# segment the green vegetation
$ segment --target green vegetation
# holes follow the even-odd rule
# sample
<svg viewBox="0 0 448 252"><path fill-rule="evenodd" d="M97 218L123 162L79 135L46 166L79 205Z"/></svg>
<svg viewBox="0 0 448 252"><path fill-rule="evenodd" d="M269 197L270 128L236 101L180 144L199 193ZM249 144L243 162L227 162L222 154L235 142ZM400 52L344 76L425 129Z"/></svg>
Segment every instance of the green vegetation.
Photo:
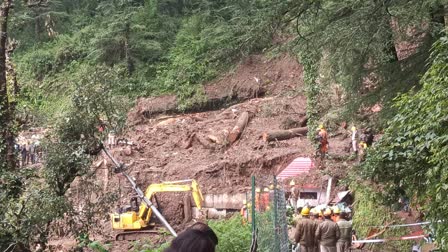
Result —
<svg viewBox="0 0 448 252"><path fill-rule="evenodd" d="M356 199L354 207L354 211L355 211L353 219L354 228L356 231L358 239L362 239L368 236L372 230L377 230L372 233L380 232L383 229L377 226L379 225L392 224L401 224L400 218L394 214L394 210L392 208L382 205L382 198L380 194L370 187L362 183L352 183L351 189L355 191L355 195ZM366 246L369 250L376 251L408 251L412 244L412 241L400 241L396 242L392 242L375 244L370 244ZM380 239L384 237L400 237L408 234L408 230L405 228L397 229L389 228L380 236L376 238Z"/></svg>
<svg viewBox="0 0 448 252"><path fill-rule="evenodd" d="M228 252L233 252L248 251L250 247L251 241L251 232L250 225L243 225L241 216L238 213L229 219L225 220L213 220L208 222L208 225L213 229L216 234L218 238L218 242L217 251ZM143 252L162 252L164 248L168 247L170 243L167 243L156 249L145 249L145 246L153 246L150 244L143 244L142 246L138 246L137 250Z"/></svg>
<svg viewBox="0 0 448 252"><path fill-rule="evenodd" d="M442 37L434 46L429 69L423 77L421 81L422 88L400 96L395 100L395 106L398 112L393 118L385 130L384 135L373 151L368 156L367 161L363 168L364 176L384 185L383 190L384 197L389 204L404 194L413 200L413 204L419 207L433 223L437 238L442 246L446 246L448 225L444 222L448 205L445 200L448 194L448 174L446 170L448 162L448 139L447 122L448 114L446 108L448 104L448 66L446 61L448 54L448 41L447 37Z"/></svg>
<svg viewBox="0 0 448 252"><path fill-rule="evenodd" d="M121 84L113 88L113 92L131 97L171 93L177 94L183 108L187 108L201 102L201 94L200 84L217 76L220 71L227 69L238 59L255 51L260 51L270 46L275 26L272 26L276 17L270 9L269 2L259 1L198 1L176 2L168 0L143 0L115 1L79 1L75 4L68 1L56 2L47 8L45 24L52 21L56 27L49 27L30 33L31 27L43 25L42 20L29 17L30 13L23 10L23 6L18 6L18 15L14 21L15 28L12 36L24 41L16 52L15 58L25 99L31 105L48 114L53 114L57 111L48 104L54 104L55 100L63 101L83 75L94 75L89 70L93 66L102 65L116 72ZM54 29L55 33L48 33L49 28ZM38 43L26 43L33 40ZM65 106L58 106L62 110Z"/></svg>
<svg viewBox="0 0 448 252"><path fill-rule="evenodd" d="M228 220L213 221L209 221L208 224L216 233L219 241L217 249L219 251L237 252L242 251L249 251L250 246L251 242L251 225L242 225L243 221L240 215L237 214Z"/></svg>
<svg viewBox="0 0 448 252"><path fill-rule="evenodd" d="M358 121L363 115L360 110L366 106L371 106L379 102L384 105L381 117L373 123L379 126L394 114L394 110L389 109L390 101L400 92L405 92L418 83L418 79L425 71L425 63L429 56L430 45L437 40L444 25L442 1L353 1L349 0L337 1L326 1L296 1L288 6L285 16L286 20L291 22L290 26L297 35L291 45L293 50L297 52L305 68L305 80L307 95L310 95L307 109L311 117L311 123L316 123L314 117L318 118L333 110L338 112L340 121ZM332 88L342 86L343 92L342 101L336 106L332 106L331 100ZM412 48L396 47L398 41L405 41L409 43L406 47L419 46L412 55Z"/></svg>
<svg viewBox="0 0 448 252"><path fill-rule="evenodd" d="M99 186L93 182L90 168L93 153L98 152L100 135L96 129L100 120L108 121L108 127L119 132L124 125L126 112L136 97L169 94L177 95L181 111L205 102L203 85L251 54L265 52L275 46L295 55L303 63L309 127L314 128L320 121L332 127L341 121L367 123L365 112L378 103L384 109L368 123L385 132L384 136L374 149L368 153L366 163L362 167L362 177L381 187L381 194L367 201L373 192L361 186L356 188L361 198L357 206L361 210L355 218L381 224L382 216L368 210L380 203L391 205L404 193L433 221L437 237L442 247L446 248L448 225L444 221L448 206L445 200L448 194L447 155L447 82L448 40L446 36L446 0L405 1L401 0L382 1L326 0L314 1L236 0L192 0L188 1L166 0L75 0L22 1L16 0L10 14L7 35L18 43L8 67L16 71L20 92L15 92L13 75L9 72L7 81L2 77L0 121L2 127L0 177L0 250L11 249L26 251L33 244L47 242L51 224L63 218L69 221L74 237L85 237L94 226L95 213L103 213L115 196L108 195L96 203L86 202L86 209L79 211L73 208L69 185L78 177L86 190L95 191ZM51 127L50 135L44 144L46 162L41 170L17 170L4 158L13 145L7 143L22 124L28 124L32 124ZM228 221L210 223L220 238L219 251L244 251L250 244L249 228L241 225L237 216ZM343 88L336 104L332 102L332 89L339 86Z"/></svg>

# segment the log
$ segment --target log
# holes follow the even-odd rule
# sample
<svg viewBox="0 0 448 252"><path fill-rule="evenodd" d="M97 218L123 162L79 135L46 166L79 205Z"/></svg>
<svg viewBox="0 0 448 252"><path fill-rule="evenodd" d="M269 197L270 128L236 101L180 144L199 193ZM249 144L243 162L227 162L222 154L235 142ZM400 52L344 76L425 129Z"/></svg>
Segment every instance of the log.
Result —
<svg viewBox="0 0 448 252"><path fill-rule="evenodd" d="M228 136L228 140L229 144L231 144L238 140L248 123L249 119L249 113L247 112L243 112L238 119L237 123L236 124L230 132Z"/></svg>
<svg viewBox="0 0 448 252"><path fill-rule="evenodd" d="M267 142L278 140L284 140L292 138L306 135L308 131L308 127L300 127L302 128L297 128L286 130L280 130L265 132L262 136L264 141Z"/></svg>

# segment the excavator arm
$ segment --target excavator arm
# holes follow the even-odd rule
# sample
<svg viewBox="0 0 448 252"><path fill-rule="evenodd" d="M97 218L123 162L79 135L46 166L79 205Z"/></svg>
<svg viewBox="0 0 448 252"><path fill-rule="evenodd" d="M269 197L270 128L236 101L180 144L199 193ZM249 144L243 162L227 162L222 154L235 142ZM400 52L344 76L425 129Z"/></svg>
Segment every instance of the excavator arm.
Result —
<svg viewBox="0 0 448 252"><path fill-rule="evenodd" d="M202 203L204 200L202 193L196 180L190 179L189 180L173 181L167 182L163 182L159 184L152 184L146 189L145 194L146 198L151 199L156 193L165 192L182 192L191 191L193 199L197 208L200 209L202 208ZM152 214L152 211L146 204L142 203L139 209L139 216L141 220L148 223Z"/></svg>
<svg viewBox="0 0 448 252"><path fill-rule="evenodd" d="M175 231L160 212L157 209L152 203L150 199L145 196L140 188L138 187L133 178L132 178L125 172L125 168L124 164L118 162L111 154L103 145L103 149L106 155L111 159L115 166L114 172L117 173L121 173L130 183L131 184L133 189L144 204L147 207L153 212L155 213L155 214L162 223L174 237L177 237L177 233ZM113 220L116 217L112 216Z"/></svg>

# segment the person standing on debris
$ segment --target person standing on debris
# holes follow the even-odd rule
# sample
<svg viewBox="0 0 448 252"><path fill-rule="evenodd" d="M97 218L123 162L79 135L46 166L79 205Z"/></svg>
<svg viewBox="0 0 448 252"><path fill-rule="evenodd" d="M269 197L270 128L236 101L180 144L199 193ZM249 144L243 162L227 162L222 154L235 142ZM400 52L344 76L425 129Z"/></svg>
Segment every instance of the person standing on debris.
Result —
<svg viewBox="0 0 448 252"><path fill-rule="evenodd" d="M317 227L317 225L314 221L309 218L310 213L310 209L307 207L303 207L301 211L301 214L302 218L298 221L294 238L296 243L300 244L300 252L314 252L315 248L315 235Z"/></svg>
<svg viewBox="0 0 448 252"><path fill-rule="evenodd" d="M335 219L340 231L340 236L336 243L337 251L338 252L348 252L350 249L352 241L352 224L348 221L346 219L346 213L341 211L337 206L334 210Z"/></svg>
<svg viewBox="0 0 448 252"><path fill-rule="evenodd" d="M331 219L332 212L331 209L327 208L324 212L323 214L325 219L322 223L318 225L315 235L316 235L316 239L319 241L320 249L321 252L336 252L336 244L338 240L340 237L340 231L338 225L334 222Z"/></svg>
<svg viewBox="0 0 448 252"><path fill-rule="evenodd" d="M26 163L27 159L27 148L26 144L23 144L21 147L21 167L24 167Z"/></svg>
<svg viewBox="0 0 448 252"><path fill-rule="evenodd" d="M358 153L357 134L358 132L355 126L354 125L351 129L352 133L352 138L351 136L352 144L352 148L356 156Z"/></svg>
<svg viewBox="0 0 448 252"><path fill-rule="evenodd" d="M31 164L35 164L35 144L33 143L31 143L29 147L29 153Z"/></svg>
<svg viewBox="0 0 448 252"><path fill-rule="evenodd" d="M363 162L365 159L366 152L367 146L368 145L364 142L362 140L359 144L359 153L358 160L359 162Z"/></svg>
<svg viewBox="0 0 448 252"><path fill-rule="evenodd" d="M320 155L321 158L323 159L328 151L329 144L328 139L328 135L326 130L322 124L318 126L316 139L319 143L318 151Z"/></svg>
<svg viewBox="0 0 448 252"><path fill-rule="evenodd" d="M368 128L364 130L360 137L360 140L366 144L368 148L369 147L372 146L374 138L374 136L372 132L371 128Z"/></svg>

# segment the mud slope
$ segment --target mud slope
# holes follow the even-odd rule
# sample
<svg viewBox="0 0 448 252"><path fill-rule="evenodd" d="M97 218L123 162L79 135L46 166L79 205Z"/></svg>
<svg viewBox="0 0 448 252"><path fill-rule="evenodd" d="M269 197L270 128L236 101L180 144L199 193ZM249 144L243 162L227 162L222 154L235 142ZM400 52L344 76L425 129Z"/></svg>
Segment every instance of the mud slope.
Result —
<svg viewBox="0 0 448 252"><path fill-rule="evenodd" d="M176 180L197 179L204 194L215 193L232 193L248 191L250 187L250 176L255 175L274 175L297 157L312 156L314 151L311 143L305 136L277 142L265 143L262 138L263 132L291 127L297 122L304 118L306 109L306 99L303 92L302 68L294 58L284 55L271 60L261 56L252 56L240 65L232 72L203 87L211 97L221 97L223 93L229 92L229 88L243 92L253 89L253 85L258 85L265 90L262 96L256 96L234 105L199 113L177 114L161 114L148 116L148 111L171 107L175 100L169 96L141 99L129 114L127 131L117 139L126 139L128 144L118 145L111 150L115 157L127 165L128 171L144 190L151 183ZM117 204L123 205L128 203L133 191L121 176L113 174L111 162L104 156L99 156L95 163L99 183L105 194L120 189L120 199ZM177 231L184 227L182 213L182 194L170 193L159 197L164 215ZM248 112L250 119L240 138L231 145L226 137L235 125L238 119L244 112ZM103 233L96 236L108 240L113 239L109 221L104 221ZM332 145L335 150L341 150L345 141L345 137ZM118 251L128 243L114 243L114 251Z"/></svg>

